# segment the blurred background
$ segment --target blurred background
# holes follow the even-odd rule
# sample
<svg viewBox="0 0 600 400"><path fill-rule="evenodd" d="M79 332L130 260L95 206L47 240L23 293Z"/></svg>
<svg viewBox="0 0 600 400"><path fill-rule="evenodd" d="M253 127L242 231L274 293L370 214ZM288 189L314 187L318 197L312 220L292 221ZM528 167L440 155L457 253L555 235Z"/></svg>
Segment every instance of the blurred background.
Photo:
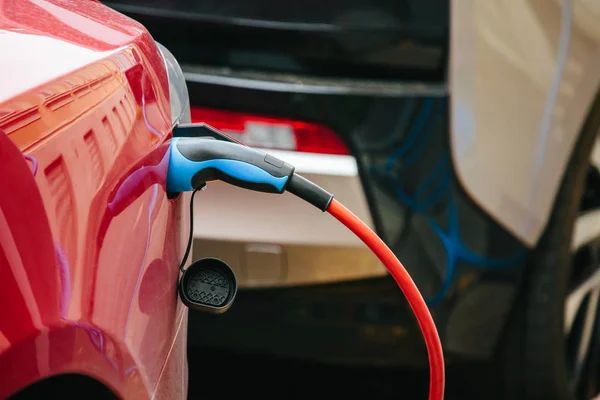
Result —
<svg viewBox="0 0 600 400"><path fill-rule="evenodd" d="M476 1L418 0L273 1L267 0L118 0L105 3L141 22L178 59L187 80L193 122L204 122L295 165L298 171L330 191L378 232L404 263L428 301L442 338L448 365L448 398L523 398L590 399L599 392L600 353L598 249L600 230L597 133L600 122L597 95L600 72L600 8L597 2L585 0ZM193 257L220 257L236 271L240 288L234 307L221 317L189 312L190 398L229 398L235 395L295 398L317 397L424 398L427 392L427 360L419 329L397 286L367 248L334 221L287 194L283 200L213 182L195 201Z"/></svg>

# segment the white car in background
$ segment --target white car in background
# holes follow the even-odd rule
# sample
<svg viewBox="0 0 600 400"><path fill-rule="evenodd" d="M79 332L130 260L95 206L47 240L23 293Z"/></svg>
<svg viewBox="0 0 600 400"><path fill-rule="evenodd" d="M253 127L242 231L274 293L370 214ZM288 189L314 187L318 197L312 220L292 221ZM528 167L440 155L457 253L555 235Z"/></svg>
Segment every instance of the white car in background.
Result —
<svg viewBox="0 0 600 400"><path fill-rule="evenodd" d="M214 182L196 199L194 225L194 252L203 255L209 248L211 255L220 257L230 263L235 270L240 287L261 288L326 283L385 275L386 271L373 254L349 231L333 219L317 210L310 210L293 195L286 193L282 196L269 196L237 189L221 182ZM330 129L317 124L278 118L268 118L232 112L223 112L192 107L192 121L203 122L215 127L250 146L259 148L295 166L297 171L328 190L361 218L372 225L371 216L359 176L357 162L345 146Z"/></svg>

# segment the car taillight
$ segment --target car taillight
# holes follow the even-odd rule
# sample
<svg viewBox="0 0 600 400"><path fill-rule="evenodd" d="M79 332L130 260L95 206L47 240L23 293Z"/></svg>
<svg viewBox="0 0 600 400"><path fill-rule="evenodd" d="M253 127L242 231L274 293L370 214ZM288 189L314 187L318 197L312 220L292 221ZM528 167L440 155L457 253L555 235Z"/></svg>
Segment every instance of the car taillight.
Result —
<svg viewBox="0 0 600 400"><path fill-rule="evenodd" d="M286 150L302 152L328 154L349 154L348 149L332 130L319 124L288 119L260 116L243 113L195 107L191 107L191 118L193 123L203 122L220 130L247 145L260 148Z"/></svg>

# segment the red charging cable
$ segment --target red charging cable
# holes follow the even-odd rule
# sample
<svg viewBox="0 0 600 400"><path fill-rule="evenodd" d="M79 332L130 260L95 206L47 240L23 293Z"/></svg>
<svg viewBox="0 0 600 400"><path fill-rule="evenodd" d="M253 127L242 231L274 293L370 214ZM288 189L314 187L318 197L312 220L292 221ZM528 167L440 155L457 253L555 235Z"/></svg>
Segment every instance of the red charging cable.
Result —
<svg viewBox="0 0 600 400"><path fill-rule="evenodd" d="M385 266L393 277L404 294L414 313L423 335L428 354L430 370L430 377L429 400L442 400L444 396L445 378L444 360L441 342L435 324L427 306L421 294L409 274L395 255L387 246L368 226L349 210L333 198L327 210L330 214L354 233L371 249Z"/></svg>
<svg viewBox="0 0 600 400"><path fill-rule="evenodd" d="M377 235L357 217L340 203L334 199L332 195L314 183L294 172L294 167L274 158L268 160L267 155L244 146L223 134L209 127L210 134L207 136L206 125L189 125L189 129L197 129L203 132L198 137L212 137L220 139L216 141L194 138L176 138L171 146L171 157L167 179L167 186L173 192L199 188L194 179L203 168L205 159L229 161L233 160L246 166L221 169L214 167L222 174L212 179L228 177L227 182L252 190L280 193L287 191L295 195L322 210L327 211L358 236L376 255L389 271L401 289L410 305L421 329L427 349L430 368L430 385L429 400L442 400L444 396L445 374L443 352L440 339L432 317L424 300L410 276L393 253ZM267 174L267 179L262 174L259 181L255 176L256 168ZM195 174L190 176L190 169L196 170ZM279 181L287 176L282 186ZM190 236L186 257L191 242ZM180 152L185 149L185 156ZM272 175L275 167L276 175Z"/></svg>

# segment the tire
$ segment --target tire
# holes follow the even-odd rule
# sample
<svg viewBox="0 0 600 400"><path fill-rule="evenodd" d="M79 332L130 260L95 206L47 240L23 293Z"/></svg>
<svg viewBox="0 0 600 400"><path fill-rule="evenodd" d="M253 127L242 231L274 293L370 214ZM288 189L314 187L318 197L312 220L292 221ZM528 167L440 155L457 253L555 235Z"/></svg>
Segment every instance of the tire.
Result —
<svg viewBox="0 0 600 400"><path fill-rule="evenodd" d="M50 399L73 400L83 399L88 400L117 400L118 398L107 386L94 379L83 375L73 374L64 374L50 377L29 386L16 393L8 398L10 400L25 400Z"/></svg>
<svg viewBox="0 0 600 400"><path fill-rule="evenodd" d="M600 124L600 96L597 96L576 145L555 201L552 213L545 231L537 245L528 258L525 276L502 339L496 353L496 376L500 386L496 392L501 399L561 399L572 400L576 398L570 390L566 359L566 349L563 320L568 278L572 267L573 255L570 248L574 227L584 190L591 153Z"/></svg>

